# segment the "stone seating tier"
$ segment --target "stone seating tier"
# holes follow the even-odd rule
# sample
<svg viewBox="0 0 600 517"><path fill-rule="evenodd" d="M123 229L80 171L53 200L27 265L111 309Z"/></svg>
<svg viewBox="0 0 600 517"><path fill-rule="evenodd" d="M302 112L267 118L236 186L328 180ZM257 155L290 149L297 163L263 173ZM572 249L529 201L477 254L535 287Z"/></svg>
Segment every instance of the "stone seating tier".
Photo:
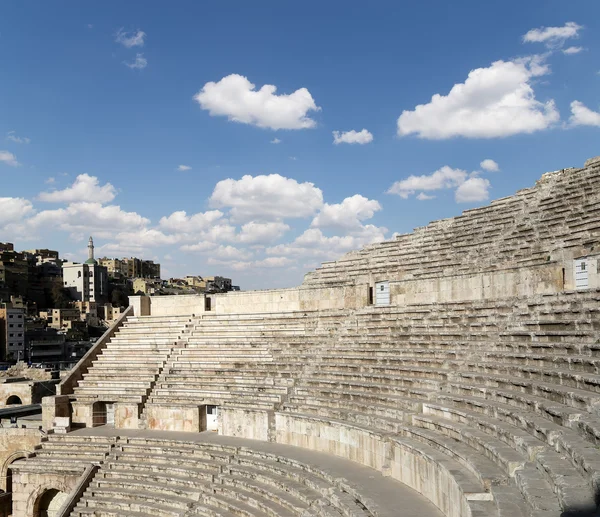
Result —
<svg viewBox="0 0 600 517"><path fill-rule="evenodd" d="M468 515L542 517L595 505L594 495L600 487L600 404L599 371L600 291L591 290L553 295L487 301L413 305L402 307L370 307L319 323L318 313L261 315L213 315L188 318L176 343L163 352L162 345L112 340L75 391L76 398L93 393L138 398L143 417L148 408L196 407L202 403L269 413L277 424L269 432L272 439L339 455L383 470L363 438L387 445L418 464L427 465L428 476L463 501L464 508L450 509L432 484L392 465L393 476L424 494L450 517ZM119 501L138 489L124 473L117 481L111 475L95 486L94 500L106 500L105 507L121 508ZM239 492L238 502L269 515L268 508L252 506L252 489L227 481L211 503ZM152 515L159 499L146 498L129 510ZM249 508L228 506L212 509L242 516ZM148 390L140 394L145 377L154 371ZM119 363L135 370L120 378ZM186 497L182 487L172 497Z"/></svg>
<svg viewBox="0 0 600 517"><path fill-rule="evenodd" d="M389 279L402 278L429 278L516 266L544 265L553 252L600 242L600 221L597 216L600 210L600 195L595 187L600 179L600 168L591 166L584 169L563 171L546 176L533 187L519 192L513 196L492 202L489 206L465 211L460 217L432 222L427 226L415 229L413 233L398 236L395 241L371 245L360 250L351 252L335 262L326 263L305 277L304 285L337 284L366 278L369 274L382 275Z"/></svg>
<svg viewBox="0 0 600 517"><path fill-rule="evenodd" d="M261 517L375 517L368 507L377 505L368 499L363 499L353 486L343 479L317 467L297 460L245 447L162 438L82 436L70 435L51 435L41 446L34 457L15 465L19 472L34 472L58 468L61 464L51 455L63 455L62 465L69 465L69 471L82 471L89 462L96 463L100 468L70 514L75 517L112 515L123 517L135 516L187 517L196 515L225 517L232 516Z"/></svg>

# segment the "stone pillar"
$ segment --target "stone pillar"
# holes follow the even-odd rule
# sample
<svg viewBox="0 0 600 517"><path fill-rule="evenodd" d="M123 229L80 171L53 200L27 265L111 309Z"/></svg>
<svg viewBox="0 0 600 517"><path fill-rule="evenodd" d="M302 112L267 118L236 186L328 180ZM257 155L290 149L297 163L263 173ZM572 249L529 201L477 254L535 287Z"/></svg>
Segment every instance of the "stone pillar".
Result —
<svg viewBox="0 0 600 517"><path fill-rule="evenodd" d="M74 401L72 404L72 415L71 420L72 424L78 424L87 427L93 427L93 407L91 403L83 403Z"/></svg>
<svg viewBox="0 0 600 517"><path fill-rule="evenodd" d="M70 418L70 408L69 397L64 395L58 395L56 396L50 396L42 398L42 427L47 432L54 428L56 418Z"/></svg>

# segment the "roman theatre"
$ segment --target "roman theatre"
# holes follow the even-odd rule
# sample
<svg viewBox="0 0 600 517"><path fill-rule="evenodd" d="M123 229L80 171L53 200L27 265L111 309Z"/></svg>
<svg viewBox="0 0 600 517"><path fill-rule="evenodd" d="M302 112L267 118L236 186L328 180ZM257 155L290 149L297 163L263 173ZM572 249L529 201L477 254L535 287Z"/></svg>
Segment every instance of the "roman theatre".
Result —
<svg viewBox="0 0 600 517"><path fill-rule="evenodd" d="M131 306L58 386L56 396L42 398L43 439L33 450L10 465L12 516L317 517L579 517L595 515L600 493L600 157L580 167L545 174L531 187L450 219L436 221L390 240L354 251L311 272L297 288L195 296L131 297Z"/></svg>

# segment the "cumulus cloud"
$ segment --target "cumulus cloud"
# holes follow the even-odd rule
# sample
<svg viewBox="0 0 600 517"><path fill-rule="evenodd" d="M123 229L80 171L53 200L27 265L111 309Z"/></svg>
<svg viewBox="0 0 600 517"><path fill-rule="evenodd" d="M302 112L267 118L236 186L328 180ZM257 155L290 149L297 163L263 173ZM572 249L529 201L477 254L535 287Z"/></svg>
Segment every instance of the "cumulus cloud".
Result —
<svg viewBox="0 0 600 517"><path fill-rule="evenodd" d="M116 195L116 188L110 183L100 186L98 178L87 174L79 174L71 186L63 190L57 190L49 192L43 192L39 194L38 199L45 202L68 203L83 201L88 201L102 203L106 203L112 201Z"/></svg>
<svg viewBox="0 0 600 517"><path fill-rule="evenodd" d="M367 129L363 129L359 132L353 130L345 132L333 131L334 143L337 145L341 143L354 144L359 144L363 145L369 143L373 141L373 136Z"/></svg>
<svg viewBox="0 0 600 517"><path fill-rule="evenodd" d="M369 244L385 240L386 228L370 225L366 225L354 232L350 232L346 235L331 236L327 236L318 228L310 228L292 242L287 244L281 244L266 249L266 253L270 255L300 258L310 257L319 260L323 260L339 258L340 255L353 249L357 249Z"/></svg>
<svg viewBox="0 0 600 517"><path fill-rule="evenodd" d="M523 37L523 41L531 43L544 43L549 48L556 48L562 46L567 39L577 38L582 27L574 22L567 22L563 27L543 27L530 30Z"/></svg>
<svg viewBox="0 0 600 517"><path fill-rule="evenodd" d="M206 212L193 214L188 216L185 211L177 211L167 216L162 217L159 222L159 227L165 230L177 233L197 233L208 229L216 222L224 216L223 212L216 210L212 210Z"/></svg>
<svg viewBox="0 0 600 517"><path fill-rule="evenodd" d="M1 150L0 153L0 162L10 166L16 167L20 165L16 158L16 156L8 151Z"/></svg>
<svg viewBox="0 0 600 517"><path fill-rule="evenodd" d="M284 257L268 257L262 260L250 261L229 261L210 257L207 261L209 265L224 265L236 271L243 271L251 269L272 268L288 267L294 264L294 260Z"/></svg>
<svg viewBox="0 0 600 517"><path fill-rule="evenodd" d="M217 247L216 243L212 241L202 241L195 244L187 244L180 247L181 251L196 252L205 252L213 249Z"/></svg>
<svg viewBox="0 0 600 517"><path fill-rule="evenodd" d="M422 201L435 199L437 197L433 195L428 195L423 192L421 192L416 196L417 200Z"/></svg>
<svg viewBox="0 0 600 517"><path fill-rule="evenodd" d="M571 103L571 116L569 120L569 125L574 126L591 126L600 127L600 113L592 110L585 106L582 102L576 100Z"/></svg>
<svg viewBox="0 0 600 517"><path fill-rule="evenodd" d="M444 166L431 174L418 176L412 175L405 179L396 182L388 189L387 194L395 194L405 199L419 191L416 197L419 201L431 200L435 197L427 192L449 189L455 189L455 201L460 203L483 201L489 199L490 180L478 177L478 172L468 173L464 170ZM499 171L498 164L489 158L481 162L480 166L487 171Z"/></svg>
<svg viewBox="0 0 600 517"><path fill-rule="evenodd" d="M372 218L375 212L381 210L381 206L379 202L375 200L371 200L361 195L357 194L353 196L345 198L342 203L336 204L325 204L317 215L312 221L311 226L317 228L327 228L347 230L361 227L361 221Z"/></svg>
<svg viewBox="0 0 600 517"><path fill-rule="evenodd" d="M474 176L468 179L458 187L455 193L455 199L457 203L481 202L487 200L489 197L489 192L490 182L486 179Z"/></svg>
<svg viewBox="0 0 600 517"><path fill-rule="evenodd" d="M30 138L26 137L20 137L16 135L15 131L9 131L7 134L7 140L14 142L12 143L24 144L28 144L31 142Z"/></svg>
<svg viewBox="0 0 600 517"><path fill-rule="evenodd" d="M75 202L64 208L39 212L27 220L27 225L36 230L46 230L50 228L65 231L80 237L91 232L103 238L113 238L116 232L126 231L146 227L151 221L134 212L128 212L121 210L120 206L113 205L103 206L98 202Z"/></svg>
<svg viewBox="0 0 600 517"><path fill-rule="evenodd" d="M275 138L270 141L271 144L277 144L281 143L281 140L277 138Z"/></svg>
<svg viewBox="0 0 600 517"><path fill-rule="evenodd" d="M145 249L159 246L172 245L180 241L179 236L175 235L166 234L160 230L152 228L140 228L133 231L124 231L117 234L115 238L118 242L120 246L125 246L134 247L140 249Z"/></svg>
<svg viewBox="0 0 600 517"><path fill-rule="evenodd" d="M284 177L278 174L254 176L246 175L239 180L227 179L218 182L210 198L211 206L217 208L230 208L230 216L234 222L246 221L259 219L276 220L286 218L297 218L311 216L323 205L322 191L309 182L299 183L293 179Z"/></svg>
<svg viewBox="0 0 600 517"><path fill-rule="evenodd" d="M177 168L178 171L187 171L192 169L192 167L187 165L179 165Z"/></svg>
<svg viewBox="0 0 600 517"><path fill-rule="evenodd" d="M33 214L34 210L31 202L23 198L4 197L0 197L0 227L13 222L21 222L24 218Z"/></svg>
<svg viewBox="0 0 600 517"><path fill-rule="evenodd" d="M405 179L396 182L388 189L387 193L399 195L401 198L406 199L417 191L432 191L457 187L466 181L468 174L466 171L459 169L454 169L448 166L444 166L429 175L412 175Z"/></svg>
<svg viewBox="0 0 600 517"><path fill-rule="evenodd" d="M584 50L584 48L579 46L572 46L562 50L563 55L564 54L569 55L577 54Z"/></svg>
<svg viewBox="0 0 600 517"><path fill-rule="evenodd" d="M288 95L276 95L277 88L273 85L264 85L257 91L254 85L246 77L236 74L231 74L216 82L208 82L203 87L194 97L203 109L209 111L210 116L227 116L230 121L253 125L263 128L277 129L302 129L315 127L316 122L307 116L308 112L320 110L307 88L301 88Z"/></svg>
<svg viewBox="0 0 600 517"><path fill-rule="evenodd" d="M481 162L480 163L480 167L484 170L490 172L495 172L499 171L499 167L498 163L491 159L486 159Z"/></svg>
<svg viewBox="0 0 600 517"><path fill-rule="evenodd" d="M138 47L144 46L146 34L144 31L139 30L135 31L127 32L121 27L117 32L115 39L116 42L121 44L127 48Z"/></svg>
<svg viewBox="0 0 600 517"><path fill-rule="evenodd" d="M291 228L286 224L280 221L263 223L252 221L242 226L238 238L239 242L250 244L265 244L273 242L282 237Z"/></svg>
<svg viewBox="0 0 600 517"><path fill-rule="evenodd" d="M545 129L558 121L560 117L553 100L543 102L537 101L530 80L550 72L540 56L512 61L496 61L489 67L472 70L464 83L455 84L447 95L435 94L429 103L416 106L413 111L403 111L397 122L399 137L414 134L425 139L446 139L454 137L479 138L505 137L521 133L531 133Z"/></svg>
<svg viewBox="0 0 600 517"><path fill-rule="evenodd" d="M131 69L138 69L140 70L146 68L147 64L148 64L147 60L142 53L137 53L136 56L135 60L131 62L124 61L123 63L128 67Z"/></svg>

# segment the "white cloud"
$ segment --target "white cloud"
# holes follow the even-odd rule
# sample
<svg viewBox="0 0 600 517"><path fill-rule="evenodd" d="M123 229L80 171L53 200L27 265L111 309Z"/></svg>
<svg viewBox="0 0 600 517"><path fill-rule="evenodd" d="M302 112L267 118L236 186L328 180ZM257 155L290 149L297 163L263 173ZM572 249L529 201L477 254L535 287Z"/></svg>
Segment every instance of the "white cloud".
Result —
<svg viewBox="0 0 600 517"><path fill-rule="evenodd" d="M17 160L15 155L9 152L4 150L0 150L0 162L10 166L16 167L20 165L18 161Z"/></svg>
<svg viewBox="0 0 600 517"><path fill-rule="evenodd" d="M174 244L179 241L179 237L176 235L172 235L166 234L159 230L151 228L141 228L134 231L124 231L117 234L115 238L118 242L120 246L128 246L143 249Z"/></svg>
<svg viewBox="0 0 600 517"><path fill-rule="evenodd" d="M573 38L577 38L582 27L574 22L567 22L563 27L542 27L528 31L523 37L523 42L538 43L543 43L550 48L556 48L562 46L567 39Z"/></svg>
<svg viewBox="0 0 600 517"><path fill-rule="evenodd" d="M267 249L266 253L270 255L302 258L311 257L319 260L323 260L339 258L341 254L354 249L358 249L368 244L385 240L386 228L369 225L364 225L360 230L341 236L326 236L319 228L310 228L292 242L288 244L281 244Z"/></svg>
<svg viewBox="0 0 600 517"><path fill-rule="evenodd" d="M488 190L490 186L489 180L475 176L468 179L458 187L455 193L455 199L457 203L464 203L485 201L489 198L489 194Z"/></svg>
<svg viewBox="0 0 600 517"><path fill-rule="evenodd" d="M569 120L569 125L574 126L593 126L600 127L600 113L592 110L587 107L581 102L576 100L571 103L571 116Z"/></svg>
<svg viewBox="0 0 600 517"><path fill-rule="evenodd" d="M9 223L15 223L22 222L23 219L33 214L34 210L30 201L23 198L0 197L0 227Z"/></svg>
<svg viewBox="0 0 600 517"><path fill-rule="evenodd" d="M499 171L499 167L498 163L491 159L485 159L481 162L480 163L480 167L486 171L491 172L495 172Z"/></svg>
<svg viewBox="0 0 600 517"><path fill-rule="evenodd" d="M301 88L288 95L276 95L277 88L273 85L264 85L256 92L255 87L246 77L236 74L232 74L223 78L218 82L208 82L194 97L203 110L208 110L211 116L227 116L230 121L254 125L262 128L279 129L302 129L315 127L316 122L307 116L309 111L320 111L307 88Z"/></svg>
<svg viewBox="0 0 600 517"><path fill-rule="evenodd" d="M137 53L136 56L135 60L132 62L128 62L124 61L123 63L128 67L131 69L141 69L139 70L146 68L147 64L148 64L147 60L143 55L142 53Z"/></svg>
<svg viewBox="0 0 600 517"><path fill-rule="evenodd" d="M311 226L317 228L333 228L346 230L361 227L361 221L372 218L375 212L381 210L381 206L379 202L375 200L371 200L361 195L357 194L353 196L345 198L342 203L336 204L325 204L317 215L312 221Z"/></svg>
<svg viewBox="0 0 600 517"><path fill-rule="evenodd" d="M417 191L432 191L457 187L466 181L468 175L466 171L459 169L454 169L448 166L443 166L432 174L418 176L412 175L405 179L394 183L387 191L388 194L398 194L401 198L406 199Z"/></svg>
<svg viewBox="0 0 600 517"><path fill-rule="evenodd" d="M218 247L210 251L210 255L215 258L223 260L246 260L252 256L252 252L229 245L219 245Z"/></svg>
<svg viewBox="0 0 600 517"><path fill-rule="evenodd" d="M563 55L564 54L569 55L577 54L584 50L584 48L582 47L576 46L572 46L562 50Z"/></svg>
<svg viewBox="0 0 600 517"><path fill-rule="evenodd" d="M209 265L224 265L236 271L243 271L251 269L264 268L275 268L288 267L294 264L294 260L284 257L268 257L264 259L255 261L233 261L221 260L210 257L207 261Z"/></svg>
<svg viewBox="0 0 600 517"><path fill-rule="evenodd" d="M40 193L38 197L41 201L47 202L70 203L80 201L103 203L112 201L116 195L116 189L112 184L107 183L103 186L99 186L99 181L97 177L86 174L79 174L70 188Z"/></svg>
<svg viewBox="0 0 600 517"><path fill-rule="evenodd" d="M187 165L179 165L177 168L178 171L187 171L192 169L192 167Z"/></svg>
<svg viewBox="0 0 600 517"><path fill-rule="evenodd" d="M188 233L192 234L204 231L208 229L224 216L223 212L217 210L213 210L202 213L198 213L188 216L185 211L177 211L167 216L162 217L159 222L159 227L166 230L177 233Z"/></svg>
<svg viewBox="0 0 600 517"><path fill-rule="evenodd" d="M334 144L346 143L349 144L359 144L363 145L369 143L373 141L373 136L367 129L363 129L359 132L353 130L345 132L333 131L334 140Z"/></svg>
<svg viewBox="0 0 600 517"><path fill-rule="evenodd" d="M228 207L233 221L238 222L259 219L276 219L306 217L313 215L323 205L323 198L322 191L309 182L299 183L293 179L284 177L277 174L255 176L245 175L240 180L226 179L218 182L211 196L210 201L211 206L217 208Z"/></svg>
<svg viewBox="0 0 600 517"><path fill-rule="evenodd" d="M436 196L424 194L426 193L422 192L416 196L417 200L422 201L435 199L436 197Z"/></svg>
<svg viewBox="0 0 600 517"><path fill-rule="evenodd" d="M290 228L287 224L278 221L274 222L263 223L252 221L243 225L239 234L238 239L240 242L250 244L263 244L270 243L282 237Z"/></svg>
<svg viewBox="0 0 600 517"><path fill-rule="evenodd" d="M271 144L277 144L281 143L281 140L277 138L275 138L270 141Z"/></svg>
<svg viewBox="0 0 600 517"><path fill-rule="evenodd" d="M48 231L48 228L69 232L73 235L81 237L90 233L105 238L113 238L116 232L130 231L147 226L151 221L134 212L126 212L116 205L103 206L98 202L75 202L64 208L43 211L36 214L25 222L32 228L38 230Z"/></svg>
<svg viewBox="0 0 600 517"><path fill-rule="evenodd" d="M15 134L15 131L9 131L7 134L7 140L20 144L28 144L31 142L30 138L26 137L20 137Z"/></svg>
<svg viewBox="0 0 600 517"><path fill-rule="evenodd" d="M128 48L136 47L140 47L144 46L146 33L140 30L128 32L125 32L121 27L117 32L115 40L117 42Z"/></svg>
<svg viewBox="0 0 600 517"><path fill-rule="evenodd" d="M46 184L54 184L55 182L56 181L54 177L48 177L45 181Z"/></svg>
<svg viewBox="0 0 600 517"><path fill-rule="evenodd" d="M179 248L183 251L194 252L205 252L213 249L218 246L215 242L209 241L202 241L195 244L189 245L184 245Z"/></svg>
<svg viewBox="0 0 600 517"><path fill-rule="evenodd" d="M412 111L403 111L397 121L399 137L414 134L422 138L431 139L445 139L460 136L470 138L486 138L505 137L521 133L530 133L547 128L559 120L559 114L552 99L544 103L537 100L530 82L532 78L549 73L549 69L543 62L543 58L535 56L527 59L511 61L496 61L489 67L472 70L464 83L455 84L448 95L435 94L428 104L419 105Z"/></svg>

